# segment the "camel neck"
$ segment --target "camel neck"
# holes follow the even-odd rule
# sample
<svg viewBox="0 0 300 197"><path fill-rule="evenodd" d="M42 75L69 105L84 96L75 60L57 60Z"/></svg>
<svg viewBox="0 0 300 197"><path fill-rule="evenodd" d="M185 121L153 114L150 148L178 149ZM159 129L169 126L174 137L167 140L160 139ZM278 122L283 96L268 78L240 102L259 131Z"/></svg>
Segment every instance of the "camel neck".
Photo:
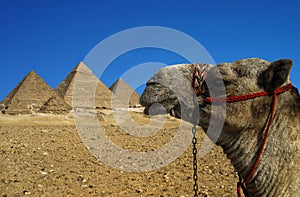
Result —
<svg viewBox="0 0 300 197"><path fill-rule="evenodd" d="M286 122L282 121L285 112L278 110L274 116L273 124L271 126L270 135L260 161L252 177L246 185L247 191L249 192L249 196L280 196L288 192L290 186L291 186L290 182L296 182L295 179L299 179L291 172L298 166L293 161L297 156L297 149L299 153L297 142L293 144L288 140L290 135L291 131L286 128ZM245 179L249 174L258 154L259 148L262 142L263 130L259 131L253 128L249 128L239 132L242 135L231 135L221 136L226 142L221 141L217 144L221 145L225 153L241 177ZM226 131L223 133L231 133Z"/></svg>

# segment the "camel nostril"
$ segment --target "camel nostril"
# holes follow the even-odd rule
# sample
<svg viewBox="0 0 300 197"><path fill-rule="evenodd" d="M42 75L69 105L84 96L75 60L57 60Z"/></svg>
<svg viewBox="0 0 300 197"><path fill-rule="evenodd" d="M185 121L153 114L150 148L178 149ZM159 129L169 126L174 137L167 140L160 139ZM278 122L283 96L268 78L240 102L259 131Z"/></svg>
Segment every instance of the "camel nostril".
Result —
<svg viewBox="0 0 300 197"><path fill-rule="evenodd" d="M160 114L166 114L167 112L166 108L161 104L159 103L155 103L150 106L147 106L144 111L144 113L149 115L152 116Z"/></svg>
<svg viewBox="0 0 300 197"><path fill-rule="evenodd" d="M174 107L170 110L170 115L177 118L181 118L181 112L180 114L181 110L179 105L178 105Z"/></svg>

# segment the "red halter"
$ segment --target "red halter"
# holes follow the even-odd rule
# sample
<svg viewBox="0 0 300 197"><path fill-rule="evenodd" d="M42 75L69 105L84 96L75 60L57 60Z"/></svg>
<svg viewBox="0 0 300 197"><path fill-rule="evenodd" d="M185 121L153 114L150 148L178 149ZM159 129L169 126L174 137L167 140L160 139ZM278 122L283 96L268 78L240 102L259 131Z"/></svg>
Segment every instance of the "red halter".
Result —
<svg viewBox="0 0 300 197"><path fill-rule="evenodd" d="M209 97L205 99L205 102L209 103L216 102L225 102L230 103L239 101L243 101L256 98L256 97L269 96L273 95L272 102L270 110L270 113L267 120L268 121L267 125L262 144L261 145L256 159L254 164L251 169L250 173L248 175L245 179L242 179L239 175L239 180L237 183L237 193L238 197L242 197L241 191L241 187L245 196L248 196L247 191L245 184L250 181L250 180L254 174L262 156L267 139L274 114L275 110L276 100L276 96L291 89L293 87L291 83L287 84L287 85L280 87L276 89L272 92L264 91L256 93L242 95L240 96L235 96L224 98L213 98Z"/></svg>
<svg viewBox="0 0 300 197"><path fill-rule="evenodd" d="M215 102L224 103L222 102L230 103L240 101L244 101L249 99L253 99L257 97L268 96L272 95L273 94L277 95L282 93L292 88L293 87L290 83L286 85L278 88L276 89L272 92L265 91L254 93L241 95L239 96L233 96L225 98L215 98L207 97L205 100L206 103L210 103Z"/></svg>
<svg viewBox="0 0 300 197"><path fill-rule="evenodd" d="M238 197L242 197L241 190L242 189L245 196L247 197L248 193L245 184L250 181L255 172L260 160L263 153L264 149L267 139L274 114L276 102L276 96L291 89L293 87L291 83L288 84L278 88L271 92L265 91L237 96L233 96L225 98L216 98L206 97L205 102L209 104L216 102L217 103L224 103L222 102L230 103L239 101L243 101L256 98L256 97L269 96L273 95L272 102L269 115L267 119L268 122L264 136L263 141L260 147L259 152L256 159L254 164L251 169L249 175L244 179L239 176L239 180L237 183L237 193ZM198 79L195 77L197 74L195 69L193 80L193 87L196 94L198 97L199 91L198 92L199 87L196 87L195 82Z"/></svg>

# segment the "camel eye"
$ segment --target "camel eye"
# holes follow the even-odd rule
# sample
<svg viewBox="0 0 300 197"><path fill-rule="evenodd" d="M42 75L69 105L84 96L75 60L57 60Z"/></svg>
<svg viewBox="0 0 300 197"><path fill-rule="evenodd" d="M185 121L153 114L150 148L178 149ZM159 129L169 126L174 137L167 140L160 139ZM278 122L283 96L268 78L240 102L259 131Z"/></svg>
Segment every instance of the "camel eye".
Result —
<svg viewBox="0 0 300 197"><path fill-rule="evenodd" d="M233 79L229 77L223 77L223 82L224 86L227 86L232 84L235 83L236 80Z"/></svg>
<svg viewBox="0 0 300 197"><path fill-rule="evenodd" d="M232 84L232 81L228 80L223 80L223 82L224 86L228 86L228 85Z"/></svg>
<svg viewBox="0 0 300 197"><path fill-rule="evenodd" d="M147 84L145 84L150 86L151 85L158 85L160 83L154 82L147 82Z"/></svg>

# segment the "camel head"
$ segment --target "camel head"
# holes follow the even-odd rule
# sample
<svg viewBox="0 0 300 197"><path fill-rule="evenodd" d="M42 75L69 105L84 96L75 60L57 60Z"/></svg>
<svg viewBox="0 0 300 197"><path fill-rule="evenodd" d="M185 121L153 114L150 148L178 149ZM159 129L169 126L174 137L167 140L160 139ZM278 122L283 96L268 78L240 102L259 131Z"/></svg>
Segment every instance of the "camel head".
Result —
<svg viewBox="0 0 300 197"><path fill-rule="evenodd" d="M206 90L202 95L195 96L192 87L192 83L195 64L183 64L166 67L158 71L147 83L147 85L141 97L141 104L146 106L145 113L149 114L168 113L175 117L184 119L193 123L193 118L191 118L197 108L199 112L199 120L198 124L206 131L209 125L212 124L211 117L213 113L217 116L225 115L225 119L223 131L233 133L239 132L246 127L253 127L262 128L265 122L265 118L270 108L271 98L257 98L252 100L211 107L213 106L204 102L206 98L211 96L212 92L215 97L226 97L235 96L263 91L271 91L285 84L290 83L290 71L293 64L291 60L285 59L272 62L256 58L242 59L232 63L222 63L216 66L210 66L205 80L203 85ZM214 121L219 121L217 117ZM195 104L199 106L193 107Z"/></svg>

